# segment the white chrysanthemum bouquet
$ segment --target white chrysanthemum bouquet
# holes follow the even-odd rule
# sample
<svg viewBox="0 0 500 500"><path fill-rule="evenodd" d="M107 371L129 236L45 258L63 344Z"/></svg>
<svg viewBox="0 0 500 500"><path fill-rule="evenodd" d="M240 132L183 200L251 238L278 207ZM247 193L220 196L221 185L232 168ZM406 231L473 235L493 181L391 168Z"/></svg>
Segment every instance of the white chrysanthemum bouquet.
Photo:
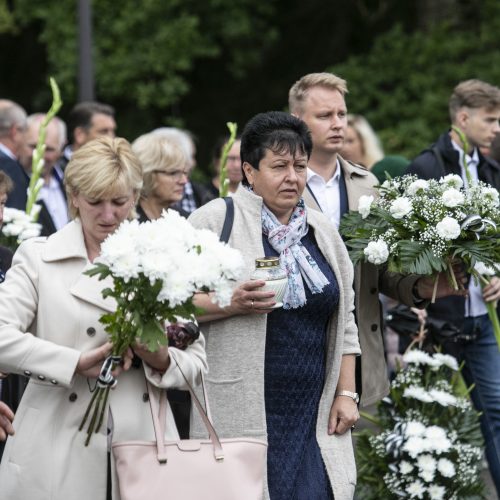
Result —
<svg viewBox="0 0 500 500"><path fill-rule="evenodd" d="M359 497L365 500L412 498L431 500L482 498L484 487L480 478L482 459L482 437L479 425L478 415L472 407L469 398L461 396L454 382L458 380L459 371L455 358L439 353L430 355L420 350L411 350L402 358L408 367L399 371L391 386L390 395L379 404L377 418L362 414L380 427L377 431L367 430L359 434L356 450L358 469Z"/></svg>
<svg viewBox="0 0 500 500"><path fill-rule="evenodd" d="M101 425L110 387L116 382L110 374L127 348L137 340L154 352L162 345L166 345L165 321L173 323L179 318L192 318L197 311L192 301L194 294L199 291L214 291L214 300L224 307L230 303L234 281L238 279L243 268L243 260L240 253L219 240L217 234L205 229L196 229L174 210L164 211L160 219L140 224L136 221L126 221L102 243L100 255L87 274L104 279L111 276L114 286L103 290L103 297L113 297L117 304L116 311L102 316L100 321L104 324L113 345L113 355L105 361L93 396L80 427L80 431L90 416L87 445L93 431L97 432Z"/></svg>

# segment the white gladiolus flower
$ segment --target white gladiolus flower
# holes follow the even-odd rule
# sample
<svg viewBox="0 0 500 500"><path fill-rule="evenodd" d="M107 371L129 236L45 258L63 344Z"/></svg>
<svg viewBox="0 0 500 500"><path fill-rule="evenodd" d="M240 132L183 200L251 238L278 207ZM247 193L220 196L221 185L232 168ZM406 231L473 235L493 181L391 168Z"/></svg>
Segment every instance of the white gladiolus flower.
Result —
<svg viewBox="0 0 500 500"><path fill-rule="evenodd" d="M358 206L358 210L364 220L370 213L371 206L375 198L371 195L369 196L365 195L364 195L359 198Z"/></svg>
<svg viewBox="0 0 500 500"><path fill-rule="evenodd" d="M415 498L422 499L426 491L426 489L423 483L419 480L418 480L411 483L407 486L407 492L410 496L410 498Z"/></svg>
<svg viewBox="0 0 500 500"><path fill-rule="evenodd" d="M460 234L460 226L458 222L454 218L446 216L436 226L436 230L439 236L445 240L453 240L457 238Z"/></svg>
<svg viewBox="0 0 500 500"><path fill-rule="evenodd" d="M440 474L444 477L450 478L455 476L455 472L456 473L454 464L449 460L445 458L442 458L438 460L437 468Z"/></svg>
<svg viewBox="0 0 500 500"><path fill-rule="evenodd" d="M432 485L427 488L428 495L429 493L430 500L444 500L444 496L446 491L444 487L436 485Z"/></svg>
<svg viewBox="0 0 500 500"><path fill-rule="evenodd" d="M364 249L364 253L368 261L376 265L382 264L386 262L389 255L389 250L387 245L385 241L378 239L380 240L370 242L366 248Z"/></svg>
<svg viewBox="0 0 500 500"><path fill-rule="evenodd" d="M404 389L403 397L413 398L423 402L429 403L434 402L432 398L426 390L421 387L417 386L411 386Z"/></svg>
<svg viewBox="0 0 500 500"><path fill-rule="evenodd" d="M409 185L407 189L407 193L411 196L412 196L416 195L419 191L425 191L428 189L429 183L425 180L421 179L417 179Z"/></svg>
<svg viewBox="0 0 500 500"><path fill-rule="evenodd" d="M412 209L412 204L410 199L405 197L399 197L393 201L391 205L389 210L392 216L396 219L401 219L411 213Z"/></svg>
<svg viewBox="0 0 500 500"><path fill-rule="evenodd" d="M452 356L445 354L439 353L435 353L432 357L442 365L446 366L451 369L457 372L459 368L457 360Z"/></svg>
<svg viewBox="0 0 500 500"><path fill-rule="evenodd" d="M454 174L450 174L440 179L440 183L444 184L452 188L458 189L462 188L464 184L462 178L458 175Z"/></svg>
<svg viewBox="0 0 500 500"><path fill-rule="evenodd" d="M425 432L426 428L421 422L415 421L409 421L406 425L405 431L405 435L409 437L414 436L423 436Z"/></svg>
<svg viewBox="0 0 500 500"><path fill-rule="evenodd" d="M485 265L483 262L476 262L475 266L474 267L475 271L484 276L493 276L499 273L500 269L500 264L495 264L495 266L493 267Z"/></svg>
<svg viewBox="0 0 500 500"><path fill-rule="evenodd" d="M412 472L414 467L413 466L410 462L404 460L400 462L399 467L401 474L405 475L408 474Z"/></svg>
<svg viewBox="0 0 500 500"><path fill-rule="evenodd" d="M458 190L454 188L448 188L442 195L442 200L444 205L449 208L453 208L459 206L463 204L465 199L464 194Z"/></svg>

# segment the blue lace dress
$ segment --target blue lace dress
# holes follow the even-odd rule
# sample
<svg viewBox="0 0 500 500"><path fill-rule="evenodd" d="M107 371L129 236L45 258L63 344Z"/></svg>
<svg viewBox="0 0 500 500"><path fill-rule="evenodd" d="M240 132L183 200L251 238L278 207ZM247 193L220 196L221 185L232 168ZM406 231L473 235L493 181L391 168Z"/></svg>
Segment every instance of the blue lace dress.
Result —
<svg viewBox="0 0 500 500"><path fill-rule="evenodd" d="M269 314L267 322L265 362L265 398L268 439L268 486L271 500L325 500L334 499L316 438L316 424L319 404L325 379L327 324L338 304L339 296L338 284L331 268L317 246L312 227L304 238L302 242L329 281L322 293L313 295L305 285L307 303L299 309L278 309ZM267 255L277 255L268 242L263 235L264 248Z"/></svg>

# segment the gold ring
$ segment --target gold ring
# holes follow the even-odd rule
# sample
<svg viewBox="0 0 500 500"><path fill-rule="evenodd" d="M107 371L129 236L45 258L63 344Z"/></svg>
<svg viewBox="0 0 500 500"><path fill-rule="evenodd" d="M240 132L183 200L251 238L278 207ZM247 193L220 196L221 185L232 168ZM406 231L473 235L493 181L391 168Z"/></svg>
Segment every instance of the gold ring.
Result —
<svg viewBox="0 0 500 500"><path fill-rule="evenodd" d="M254 301L255 303L254 299L251 299L251 307L254 308Z"/></svg>

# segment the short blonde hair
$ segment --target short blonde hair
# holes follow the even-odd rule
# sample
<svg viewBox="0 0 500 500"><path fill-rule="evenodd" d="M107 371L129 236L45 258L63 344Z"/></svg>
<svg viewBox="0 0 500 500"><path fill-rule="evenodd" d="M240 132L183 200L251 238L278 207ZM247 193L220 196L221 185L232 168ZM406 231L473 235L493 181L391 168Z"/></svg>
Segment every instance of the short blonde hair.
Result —
<svg viewBox="0 0 500 500"><path fill-rule="evenodd" d="M309 90L314 87L323 87L328 89L337 90L343 96L348 93L347 85L347 81L331 73L323 72L321 73L311 73L304 76L294 83L289 92L289 108L290 112L297 115L301 115L303 112L303 104L307 96Z"/></svg>
<svg viewBox="0 0 500 500"><path fill-rule="evenodd" d="M173 139L161 134L152 132L143 135L136 139L132 144L132 150L137 156L143 167L143 185L141 197L145 198L149 197L156 187L156 183L154 173L158 170L162 170L169 172L181 169L183 170L188 168L188 157L179 144Z"/></svg>
<svg viewBox="0 0 500 500"><path fill-rule="evenodd" d="M143 184L143 176L141 164L133 152L128 141L122 138L112 138L103 136L89 142L75 151L65 170L64 182L68 199L70 214L72 218L78 217L78 209L72 204L72 197L80 194L97 199L113 196L128 190L132 189L136 203ZM128 218L134 218L133 210Z"/></svg>

